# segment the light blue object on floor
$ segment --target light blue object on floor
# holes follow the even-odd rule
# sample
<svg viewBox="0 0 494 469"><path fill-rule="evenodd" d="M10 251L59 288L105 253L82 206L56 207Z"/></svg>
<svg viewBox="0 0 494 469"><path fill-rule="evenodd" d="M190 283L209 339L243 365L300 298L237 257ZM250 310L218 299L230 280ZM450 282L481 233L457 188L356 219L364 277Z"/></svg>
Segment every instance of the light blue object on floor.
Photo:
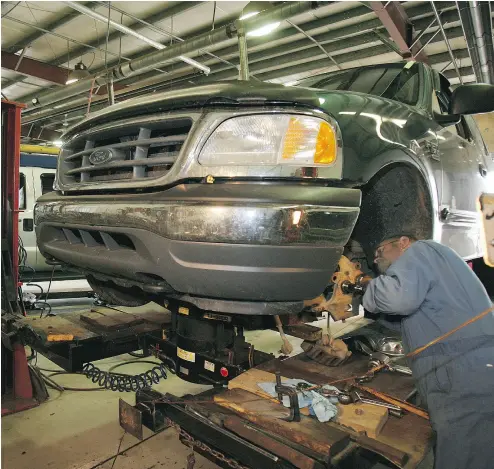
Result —
<svg viewBox="0 0 494 469"><path fill-rule="evenodd" d="M311 390L309 391L300 391L297 393L299 405L300 408L308 407L311 415L315 415L320 422L327 422L336 416L338 411L336 405L335 405L338 401L337 397L333 397L327 398L315 390ZM262 382L256 384L264 391L273 397L277 397L275 390L276 383L272 382ZM313 384L301 379L286 379L281 381L284 386L292 387L294 390L301 382L309 386L313 386ZM334 386L324 385L321 389L329 391L339 391ZM285 407L289 407L289 397L284 394L282 402Z"/></svg>

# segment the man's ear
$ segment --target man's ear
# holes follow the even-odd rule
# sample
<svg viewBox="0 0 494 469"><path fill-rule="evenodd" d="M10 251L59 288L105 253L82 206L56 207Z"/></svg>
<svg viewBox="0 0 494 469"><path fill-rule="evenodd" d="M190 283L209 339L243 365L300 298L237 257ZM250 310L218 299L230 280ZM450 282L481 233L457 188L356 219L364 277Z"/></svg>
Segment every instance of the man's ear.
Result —
<svg viewBox="0 0 494 469"><path fill-rule="evenodd" d="M400 249L404 250L410 246L411 242L409 238L405 236L403 236L399 238L399 243Z"/></svg>

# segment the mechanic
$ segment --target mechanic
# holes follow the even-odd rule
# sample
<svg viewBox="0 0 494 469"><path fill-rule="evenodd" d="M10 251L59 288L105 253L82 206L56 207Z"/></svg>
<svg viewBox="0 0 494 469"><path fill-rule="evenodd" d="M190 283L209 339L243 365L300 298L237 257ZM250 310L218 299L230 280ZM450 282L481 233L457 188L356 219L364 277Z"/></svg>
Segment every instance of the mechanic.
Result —
<svg viewBox="0 0 494 469"><path fill-rule="evenodd" d="M412 370L420 396L427 403L431 424L436 434L435 457L434 469L493 469L494 462L494 312L463 328L446 339L428 348L411 359L409 365ZM418 241L410 234L398 234L381 242L376 249L374 261L381 275L369 281L363 299L363 308L372 313L380 313L387 319L399 319L405 351L410 352L446 333L492 306L485 289L475 274L464 261L451 249L433 241Z"/></svg>

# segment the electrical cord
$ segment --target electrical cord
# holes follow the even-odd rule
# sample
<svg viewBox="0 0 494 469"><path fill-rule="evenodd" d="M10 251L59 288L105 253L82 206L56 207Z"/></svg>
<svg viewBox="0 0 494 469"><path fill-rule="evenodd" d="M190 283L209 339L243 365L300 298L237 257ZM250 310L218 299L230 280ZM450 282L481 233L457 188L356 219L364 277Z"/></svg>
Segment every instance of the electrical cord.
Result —
<svg viewBox="0 0 494 469"><path fill-rule="evenodd" d="M162 379L167 379L167 370L173 374L175 374L174 368L167 364L149 360L129 360L110 367L108 371L103 371L96 367L91 363L86 363L83 368L82 372L69 372L61 370L56 370L39 367L36 368L44 380L47 385L61 392L66 391L90 391L109 390L121 392L129 392L143 389L157 383ZM51 377L62 375L72 375L76 375L85 376L100 386L87 388L63 386L55 382ZM134 363L149 363L156 366L140 374L132 375L117 373L113 372L116 368ZM48 375L43 373L51 373Z"/></svg>
<svg viewBox="0 0 494 469"><path fill-rule="evenodd" d="M49 309L48 313L46 315L47 318L50 315L52 310L51 305L47 302L52 283L54 274L55 266L53 266L51 275L47 291L45 296L45 300L40 302L36 302L35 305L38 304L42 304L46 305ZM45 309L43 307L40 314L40 318L42 318Z"/></svg>
<svg viewBox="0 0 494 469"><path fill-rule="evenodd" d="M150 362L158 366L154 367L141 374L131 375L115 373L111 370L128 363L122 363L113 367L108 371L103 371L90 362L83 365L82 373L94 383L98 383L102 387L109 390L121 392L135 392L158 383L162 379L167 379L167 369L170 367L164 363L160 363ZM142 364L149 361L141 361Z"/></svg>
<svg viewBox="0 0 494 469"><path fill-rule="evenodd" d="M27 251L24 246L22 238L19 235L18 240L18 246L19 270L22 271L25 269L29 269L33 272L33 276L28 280L24 282L26 286L34 286L40 289L40 298L45 294L44 290L40 285L32 283L33 280L36 274L36 270L31 266L27 265ZM45 314L45 316L49 316L51 314L52 308L50 304L47 301L48 296L53 278L55 266L54 268L53 266L50 282L48 289L46 293L45 300L38 300L32 303L32 306L36 309L41 309L40 318ZM20 298L23 298L23 292L21 287L19 287L19 292ZM49 312L45 313L46 309Z"/></svg>

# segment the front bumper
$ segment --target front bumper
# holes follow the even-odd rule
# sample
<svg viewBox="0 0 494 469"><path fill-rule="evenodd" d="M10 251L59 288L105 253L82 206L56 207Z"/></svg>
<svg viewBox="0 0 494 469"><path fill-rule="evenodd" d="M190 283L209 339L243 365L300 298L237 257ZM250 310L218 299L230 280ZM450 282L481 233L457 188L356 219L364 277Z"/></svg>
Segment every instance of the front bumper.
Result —
<svg viewBox="0 0 494 469"><path fill-rule="evenodd" d="M123 285L137 285L150 292L176 292L203 297L251 301L297 301L314 297L321 293L333 273L359 213L360 191L354 189L319 187L304 185L285 185L236 183L182 185L160 192L142 194L63 196L56 193L47 194L38 200L35 218L38 241L41 252L47 257L112 280Z"/></svg>

